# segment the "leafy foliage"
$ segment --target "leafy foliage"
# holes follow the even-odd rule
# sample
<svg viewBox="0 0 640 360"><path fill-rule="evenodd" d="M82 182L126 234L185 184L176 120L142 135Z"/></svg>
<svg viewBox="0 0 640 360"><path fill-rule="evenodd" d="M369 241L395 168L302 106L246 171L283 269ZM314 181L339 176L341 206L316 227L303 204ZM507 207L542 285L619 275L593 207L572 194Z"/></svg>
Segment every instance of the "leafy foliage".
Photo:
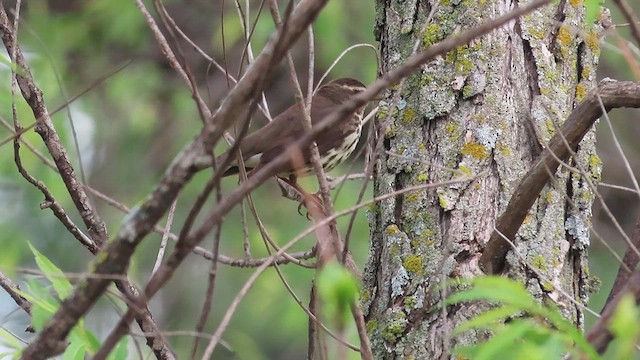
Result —
<svg viewBox="0 0 640 360"><path fill-rule="evenodd" d="M465 358L482 359L493 359L508 353L510 359L558 359L569 352L578 358L601 359L598 354L571 322L565 319L557 308L551 304L542 305L517 281L501 277L488 276L473 279L468 282L469 288L452 295L447 299L446 304L458 304L475 301L486 301L496 304L495 308L487 311L461 325L456 329L456 333L477 329L491 332L491 338L485 342L470 346L460 347L454 350L457 354Z"/></svg>
<svg viewBox="0 0 640 360"><path fill-rule="evenodd" d="M38 267L48 284L43 284L39 279L30 278L27 283L27 291L19 293L32 303L32 324L37 331L41 331L44 326L58 308L61 300L70 295L73 288L71 283L62 270L34 247L29 245ZM94 354L100 347L100 342L96 336L85 327L85 322L81 320L68 337L69 344L62 356L63 360L82 360L88 355ZM15 352L11 354L0 354L0 358L5 355L17 358L22 350L22 345L17 338L6 330L0 328L0 343ZM126 359L128 355L128 338L123 338L107 359L112 360Z"/></svg>

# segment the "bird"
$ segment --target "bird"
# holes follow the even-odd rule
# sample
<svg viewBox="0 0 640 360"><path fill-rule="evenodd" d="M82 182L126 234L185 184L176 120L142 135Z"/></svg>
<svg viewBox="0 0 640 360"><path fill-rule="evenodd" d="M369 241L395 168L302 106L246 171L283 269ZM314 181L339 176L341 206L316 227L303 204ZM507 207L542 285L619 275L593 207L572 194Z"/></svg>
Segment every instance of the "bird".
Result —
<svg viewBox="0 0 640 360"><path fill-rule="evenodd" d="M275 117L265 126L246 136L238 147L241 152L244 165L249 175L251 171L267 164L279 155L287 150L288 146L303 136L305 132L303 125L303 115L299 103L291 106ZM348 117L341 122L320 133L316 138L316 142L320 156L320 163L325 171L329 171L348 158L355 149L360 137L362 130L365 105L358 108ZM313 128L327 116L350 98L367 89L360 81L350 78L340 78L331 81L319 88L312 98L310 117ZM293 153L284 164L278 167L274 172L281 178L289 177L290 182L294 184L297 177L312 175L313 171L310 148L306 147ZM234 160L228 168L224 169L223 177L239 173L239 164ZM225 153L218 158L223 159L229 154Z"/></svg>

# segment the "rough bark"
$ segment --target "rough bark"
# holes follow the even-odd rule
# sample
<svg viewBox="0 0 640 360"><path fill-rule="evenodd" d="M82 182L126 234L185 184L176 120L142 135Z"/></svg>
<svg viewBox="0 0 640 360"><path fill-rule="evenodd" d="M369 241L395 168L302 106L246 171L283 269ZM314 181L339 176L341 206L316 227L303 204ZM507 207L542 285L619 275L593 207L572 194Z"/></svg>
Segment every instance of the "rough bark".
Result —
<svg viewBox="0 0 640 360"><path fill-rule="evenodd" d="M379 113L378 127L389 113L393 121L380 130L386 152L381 152L375 171L374 192L376 196L421 183L446 181L465 175L478 176L475 180L402 195L382 202L370 211L372 238L371 253L364 277L363 304L375 358L430 359L447 357L452 347L477 341L483 334L470 332L451 338L453 328L481 311L485 305L471 304L461 307L440 309L436 306L446 294L441 286L445 280L479 276L478 258L512 192L544 145L575 106L595 85L600 27L587 28L584 23L585 11L581 1L561 1L543 8L425 65L407 80L404 86L388 94L388 107ZM527 266L512 252L507 256L507 276L523 281L531 293L540 298L554 300L566 317L581 328L583 321L582 311L557 292L562 289L583 303L587 301L587 265L586 261L593 194L581 174L560 168L534 205L515 239L518 251L526 260ZM431 21L427 24L428 15L438 1L382 0L377 3L377 34L381 43L382 71L388 72L410 55L417 40L423 49L463 29L468 29L508 11L517 4L506 0L465 1L441 1ZM601 162L595 154L595 134L586 135L570 163L583 169L592 182L599 181ZM538 278L529 266L544 274L544 279ZM391 101L398 90L400 99L396 104Z"/></svg>

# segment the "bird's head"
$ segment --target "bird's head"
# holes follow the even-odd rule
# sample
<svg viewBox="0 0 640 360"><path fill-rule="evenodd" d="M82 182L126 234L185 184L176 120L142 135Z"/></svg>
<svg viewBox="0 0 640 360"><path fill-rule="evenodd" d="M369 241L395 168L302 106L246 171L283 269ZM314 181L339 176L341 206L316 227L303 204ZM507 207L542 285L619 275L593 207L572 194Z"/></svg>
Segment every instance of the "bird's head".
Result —
<svg viewBox="0 0 640 360"><path fill-rule="evenodd" d="M340 79L333 80L326 84L321 87L318 91L318 95L324 96L333 100L340 103L359 93L364 91L366 88L360 81L350 78L338 78Z"/></svg>

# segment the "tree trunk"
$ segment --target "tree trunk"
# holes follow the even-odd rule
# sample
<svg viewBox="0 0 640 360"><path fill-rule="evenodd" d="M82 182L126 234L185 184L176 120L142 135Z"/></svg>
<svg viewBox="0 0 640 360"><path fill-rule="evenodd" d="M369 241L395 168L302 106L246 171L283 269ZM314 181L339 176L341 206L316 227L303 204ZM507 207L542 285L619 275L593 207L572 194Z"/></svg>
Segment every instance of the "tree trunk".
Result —
<svg viewBox="0 0 640 360"><path fill-rule="evenodd" d="M452 337L451 332L458 325L484 309L481 304L441 309L437 306L447 294L442 289L443 282L456 277L466 278L481 275L477 261L498 217L506 206L513 190L543 147L574 107L594 86L600 27L585 27L585 11L581 1L560 1L528 15L425 65L391 93L378 117L379 132L385 141L375 169L374 195L378 196L419 184L448 182L466 177L474 179L407 193L383 201L370 211L372 238L371 253L364 276L363 305L376 359L431 359L448 357L453 347L478 341L483 334L467 333ZM512 251L507 258L506 271L509 277L521 280L535 297L554 300L566 316L580 328L584 322L580 309L559 293L559 288L586 305L587 253L593 193L582 175L561 167L530 211L515 240L518 256ZM381 42L382 72L393 69L411 54L415 43L424 48L509 11L515 4L504 0L466 1L440 1L431 21L426 23L436 0L378 0L376 34ZM581 168L593 183L599 180L601 164L595 153L595 136L593 132L585 137L569 165ZM381 128L389 113L392 122ZM531 267L543 274L539 279ZM399 102L392 100L399 90Z"/></svg>

